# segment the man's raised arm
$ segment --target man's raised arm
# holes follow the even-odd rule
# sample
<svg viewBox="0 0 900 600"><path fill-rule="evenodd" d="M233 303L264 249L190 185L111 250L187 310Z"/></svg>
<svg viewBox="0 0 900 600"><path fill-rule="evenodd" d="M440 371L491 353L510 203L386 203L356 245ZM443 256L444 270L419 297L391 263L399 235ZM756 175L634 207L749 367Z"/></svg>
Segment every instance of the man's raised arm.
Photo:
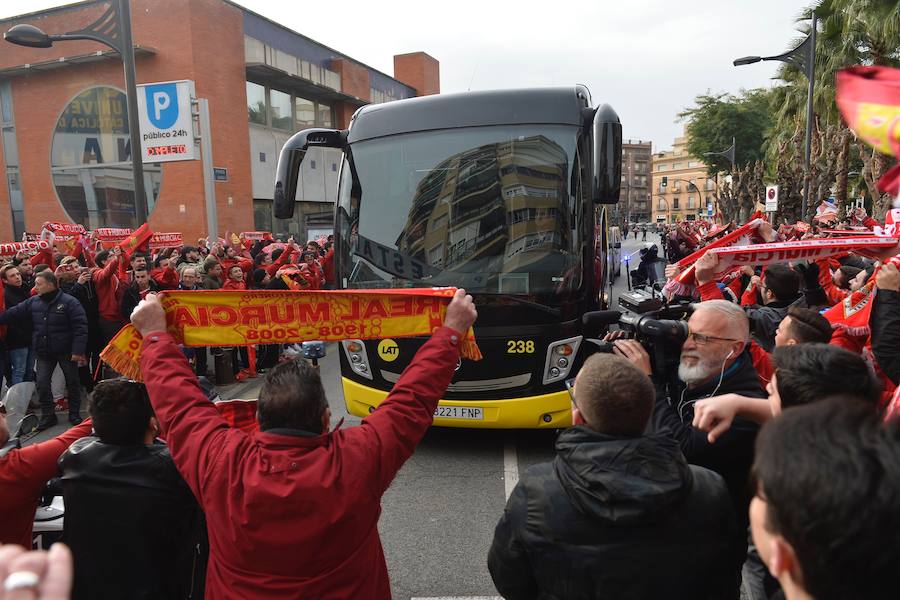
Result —
<svg viewBox="0 0 900 600"><path fill-rule="evenodd" d="M174 461L180 472L201 502L202 484L210 464L228 435L246 435L236 430L230 430L227 423L201 389L196 376L172 337L166 330L166 319L162 305L155 294L148 294L131 314L132 325L143 335L143 346L140 360L142 373L153 408L160 423L162 436L168 443Z"/></svg>
<svg viewBox="0 0 900 600"><path fill-rule="evenodd" d="M412 454L433 420L433 414L441 397L452 379L459 356L459 346L465 334L478 316L472 298L460 288L448 307L444 323L419 350L386 399L372 414L365 418L362 425L356 434L371 436L378 448L376 462L378 466L380 491L386 489L399 469Z"/></svg>

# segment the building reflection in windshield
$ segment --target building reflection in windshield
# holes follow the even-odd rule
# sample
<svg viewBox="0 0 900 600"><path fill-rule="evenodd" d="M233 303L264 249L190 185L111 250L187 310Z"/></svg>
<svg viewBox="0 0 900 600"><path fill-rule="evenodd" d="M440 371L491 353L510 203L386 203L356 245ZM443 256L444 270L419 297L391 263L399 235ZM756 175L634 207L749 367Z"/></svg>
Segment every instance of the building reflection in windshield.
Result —
<svg viewBox="0 0 900 600"><path fill-rule="evenodd" d="M453 155L432 168L417 186L405 226L396 241L398 250L439 270L460 272L481 273L486 279L485 286L506 293L526 293L554 288L560 278L561 254L570 251L570 229L568 205L568 158L563 148L542 134L482 146Z"/></svg>

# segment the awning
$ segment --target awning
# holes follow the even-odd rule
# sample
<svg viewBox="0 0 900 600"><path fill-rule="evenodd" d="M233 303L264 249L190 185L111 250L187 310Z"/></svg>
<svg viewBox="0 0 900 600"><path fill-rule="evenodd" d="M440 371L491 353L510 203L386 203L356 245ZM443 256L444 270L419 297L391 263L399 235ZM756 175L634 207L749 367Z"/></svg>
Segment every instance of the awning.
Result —
<svg viewBox="0 0 900 600"><path fill-rule="evenodd" d="M66 56L55 59L42 61L34 63L28 63L0 69L0 78L7 78L64 68L77 66L112 59L122 61L117 51L111 49L71 56ZM134 50L135 58L156 55L156 50L151 47L135 45Z"/></svg>
<svg viewBox="0 0 900 600"><path fill-rule="evenodd" d="M255 62L245 64L248 80L273 87L312 100L339 101L358 106L367 105L368 101L362 99L313 82L267 64Z"/></svg>

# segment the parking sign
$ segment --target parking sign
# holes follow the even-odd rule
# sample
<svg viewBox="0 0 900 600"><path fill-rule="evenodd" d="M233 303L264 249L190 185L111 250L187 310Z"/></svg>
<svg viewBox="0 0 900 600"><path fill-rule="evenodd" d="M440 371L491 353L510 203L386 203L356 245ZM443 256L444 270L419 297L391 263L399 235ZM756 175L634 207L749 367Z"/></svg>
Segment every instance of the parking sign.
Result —
<svg viewBox="0 0 900 600"><path fill-rule="evenodd" d="M199 152L194 140L191 100L194 95L194 85L192 81L183 80L179 81L144 84L138 86L138 107L141 132L141 155L144 163L152 163L199 159Z"/></svg>

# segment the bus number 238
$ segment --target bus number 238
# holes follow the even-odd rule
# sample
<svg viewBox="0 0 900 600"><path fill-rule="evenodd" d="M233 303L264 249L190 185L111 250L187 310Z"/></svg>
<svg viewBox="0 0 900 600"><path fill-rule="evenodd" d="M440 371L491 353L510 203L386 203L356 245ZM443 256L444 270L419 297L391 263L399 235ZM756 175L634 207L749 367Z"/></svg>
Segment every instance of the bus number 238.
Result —
<svg viewBox="0 0 900 600"><path fill-rule="evenodd" d="M507 353L525 353L530 354L535 352L535 343L531 340L526 341L524 340L507 340Z"/></svg>

